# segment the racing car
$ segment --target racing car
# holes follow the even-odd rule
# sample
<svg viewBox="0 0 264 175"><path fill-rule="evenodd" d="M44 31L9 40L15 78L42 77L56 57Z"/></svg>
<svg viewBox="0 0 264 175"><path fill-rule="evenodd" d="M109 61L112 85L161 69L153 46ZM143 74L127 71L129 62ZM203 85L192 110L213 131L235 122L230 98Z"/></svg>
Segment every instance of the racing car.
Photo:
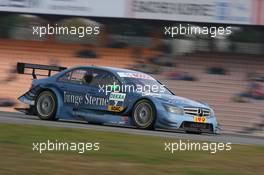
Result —
<svg viewBox="0 0 264 175"><path fill-rule="evenodd" d="M67 120L83 120L89 123L96 124L126 126L144 129L158 129L179 130L191 133L210 133L214 134L219 133L219 127L213 109L204 103L177 96L164 85L150 75L137 71L111 67L87 66L79 66L70 68L55 66L50 66L35 64L21 63L17 63L17 72L20 74L29 74L33 76L31 88L24 94L17 99L22 102L30 106L23 111L27 114L33 114L38 116L43 120L56 120L60 119ZM47 77L38 79L39 76L47 76ZM42 72L47 70L47 75ZM36 73L39 71L43 73Z"/></svg>

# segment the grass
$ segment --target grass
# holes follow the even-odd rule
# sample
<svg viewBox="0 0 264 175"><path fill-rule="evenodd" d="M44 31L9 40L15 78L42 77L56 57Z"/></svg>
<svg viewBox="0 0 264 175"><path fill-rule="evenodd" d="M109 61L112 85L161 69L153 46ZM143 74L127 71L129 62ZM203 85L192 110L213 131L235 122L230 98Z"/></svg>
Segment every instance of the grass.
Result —
<svg viewBox="0 0 264 175"><path fill-rule="evenodd" d="M176 174L183 175L204 175L208 174L219 175L231 174L232 175L245 175L262 174L264 171L264 147L244 145L232 145L232 150L228 152L224 151L211 154L209 152L189 151L178 151L173 154L164 151L164 142L179 142L176 140L165 138L133 135L77 129L54 128L41 126L22 125L10 124L0 124L0 175L29 175L33 174L44 175L51 175L92 174L96 175L100 174L113 175L119 174L134 175L148 174L155 175L172 175ZM87 152L83 154L79 154L76 152L67 151L53 152L45 152L41 154L33 150L32 142L47 142L47 140L65 142L100 142L100 150L96 152Z"/></svg>

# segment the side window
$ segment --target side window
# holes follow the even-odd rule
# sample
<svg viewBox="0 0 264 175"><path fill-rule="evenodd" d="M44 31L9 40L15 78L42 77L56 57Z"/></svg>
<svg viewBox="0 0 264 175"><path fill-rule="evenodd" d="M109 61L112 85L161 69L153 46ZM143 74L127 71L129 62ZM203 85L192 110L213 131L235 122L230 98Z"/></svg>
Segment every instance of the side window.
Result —
<svg viewBox="0 0 264 175"><path fill-rule="evenodd" d="M109 85L120 85L120 84L116 77L112 74L106 71L94 69L76 69L74 70L66 73L58 80L60 81L78 84L82 84L94 87L96 88L105 87Z"/></svg>
<svg viewBox="0 0 264 175"><path fill-rule="evenodd" d="M98 88L101 87L105 87L109 85L120 85L120 84L116 77L112 74L106 71L100 70L94 70L92 74L93 74L93 78L90 84L91 86L98 87Z"/></svg>
<svg viewBox="0 0 264 175"><path fill-rule="evenodd" d="M72 72L70 81L73 82L79 83L82 84L83 82L84 77L87 71L83 69L78 69L76 70L75 70Z"/></svg>
<svg viewBox="0 0 264 175"><path fill-rule="evenodd" d="M75 69L75 70L65 73L66 74L62 76L59 80L60 81L70 82L71 83L82 84L84 83L84 79L85 75L87 75L89 71L84 69Z"/></svg>
<svg viewBox="0 0 264 175"><path fill-rule="evenodd" d="M71 71L66 73L61 77L60 76L59 81L70 81L71 76L72 72L73 71Z"/></svg>

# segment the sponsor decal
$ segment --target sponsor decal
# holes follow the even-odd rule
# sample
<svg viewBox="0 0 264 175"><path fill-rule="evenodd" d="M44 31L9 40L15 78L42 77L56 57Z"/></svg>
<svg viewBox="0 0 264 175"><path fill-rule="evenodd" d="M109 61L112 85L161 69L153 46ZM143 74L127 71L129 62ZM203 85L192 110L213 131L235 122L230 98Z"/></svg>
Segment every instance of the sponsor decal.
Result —
<svg viewBox="0 0 264 175"><path fill-rule="evenodd" d="M143 13L162 14L166 14L170 15L173 14L195 16L212 16L213 10L213 5L211 4L203 3L194 1L185 3L182 1L176 2L172 0L171 0L164 2L149 0L134 0L132 4L132 11L135 13Z"/></svg>
<svg viewBox="0 0 264 175"><path fill-rule="evenodd" d="M71 94L65 91L64 92L64 103L69 103L77 105L85 104L86 105L103 106L107 106L109 101L108 99L101 97L95 97L89 94L88 93L83 95L79 95Z"/></svg>
<svg viewBox="0 0 264 175"><path fill-rule="evenodd" d="M2 0L0 3L0 7L9 8L39 8L41 4L40 0Z"/></svg>
<svg viewBox="0 0 264 175"><path fill-rule="evenodd" d="M124 102L126 94L124 93L114 93L112 92L109 97L110 102L111 101L114 101L114 106L117 106L118 102Z"/></svg>
<svg viewBox="0 0 264 175"><path fill-rule="evenodd" d="M140 73L125 72L119 72L117 73L120 77L133 78L145 79L152 80L156 80L150 76L146 74Z"/></svg>
<svg viewBox="0 0 264 175"><path fill-rule="evenodd" d="M223 0L218 0L215 6L216 15L215 16L216 20L227 21L232 21L246 23L250 23L251 17L251 9L250 2L245 1L243 2L235 2Z"/></svg>
<svg viewBox="0 0 264 175"><path fill-rule="evenodd" d="M196 116L195 118L194 116L194 122L201 123L206 123L206 117L200 117Z"/></svg>
<svg viewBox="0 0 264 175"><path fill-rule="evenodd" d="M129 16L133 18L156 19L165 20L184 21L212 23L224 23L231 24L229 23L240 24L254 24L252 17L255 11L253 3L258 1L256 0L204 0L200 1L194 0L184 0L186 1L178 0L163 0L162 2L159 0L133 0L129 7ZM259 14L255 16L260 16Z"/></svg>
<svg viewBox="0 0 264 175"><path fill-rule="evenodd" d="M109 105L108 108L109 111L119 112L123 111L124 107L122 106L117 106Z"/></svg>
<svg viewBox="0 0 264 175"><path fill-rule="evenodd" d="M104 16L113 17L124 17L124 10L126 4L124 0L114 0L115 5L113 5L113 1L97 0L96 1L92 0L0 0L0 11L16 12L25 13L49 14L67 15L74 16L91 16L106 17ZM105 10L106 8L107 6L107 10Z"/></svg>
<svg viewBox="0 0 264 175"><path fill-rule="evenodd" d="M151 96L157 98L162 98L162 95L157 93L153 93L145 91L145 92L142 93L142 96ZM161 91L162 94L165 90L164 86L165 85L161 86L163 91Z"/></svg>
<svg viewBox="0 0 264 175"><path fill-rule="evenodd" d="M118 101L124 101L126 94L124 93L111 93L109 99L109 100Z"/></svg>

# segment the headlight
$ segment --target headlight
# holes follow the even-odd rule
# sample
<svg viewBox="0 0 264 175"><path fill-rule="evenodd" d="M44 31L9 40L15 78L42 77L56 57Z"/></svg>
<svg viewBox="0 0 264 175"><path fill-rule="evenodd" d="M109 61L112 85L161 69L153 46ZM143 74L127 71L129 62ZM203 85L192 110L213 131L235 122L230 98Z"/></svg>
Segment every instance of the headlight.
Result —
<svg viewBox="0 0 264 175"><path fill-rule="evenodd" d="M183 109L179 107L168 105L164 104L164 106L167 112L169 112L179 115L183 115L184 113Z"/></svg>

